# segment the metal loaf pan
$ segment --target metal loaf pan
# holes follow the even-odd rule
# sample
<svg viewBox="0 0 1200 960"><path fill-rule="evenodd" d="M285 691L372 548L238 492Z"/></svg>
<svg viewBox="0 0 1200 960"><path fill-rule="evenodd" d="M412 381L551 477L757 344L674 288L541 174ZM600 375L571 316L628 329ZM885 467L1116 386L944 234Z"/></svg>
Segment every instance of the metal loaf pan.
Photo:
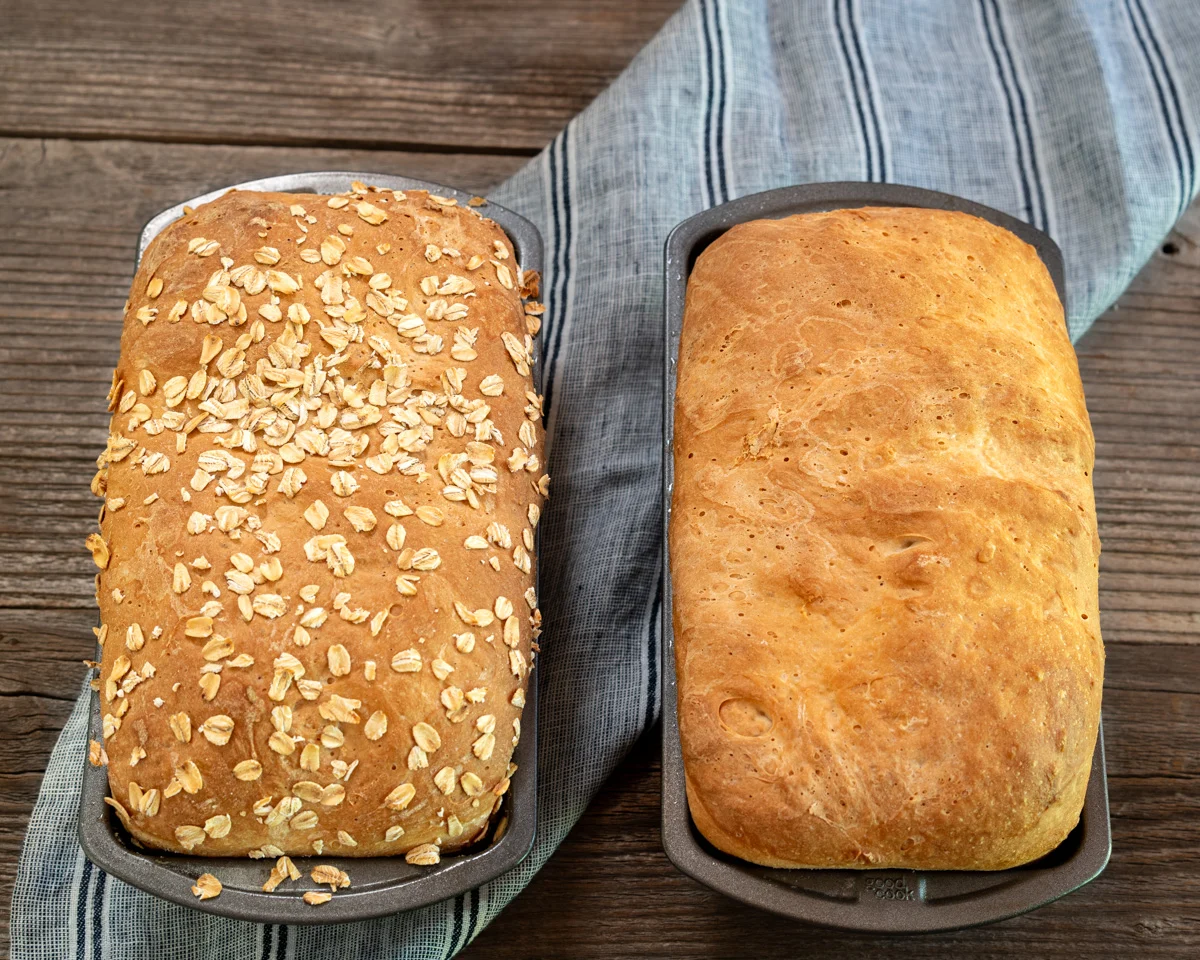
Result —
<svg viewBox="0 0 1200 960"><path fill-rule="evenodd" d="M489 844L481 849L447 857L434 867L410 866L402 856L362 858L330 856L293 858L304 875L301 881L286 883L270 894L261 890L273 861L244 858L185 856L146 849L134 844L104 800L108 793L107 771L85 763L79 815L79 840L89 859L110 874L156 896L201 911L242 920L267 923L320 924L362 920L427 906L480 886L517 866L531 851L536 831L537 705L537 666L529 672L527 704L522 713L522 738L511 759L518 766L503 805ZM341 171L285 175L240 183L186 201L156 215L141 232L138 262L155 236L183 214L183 206L195 207L216 199L231 190L331 194L347 191L354 180L392 190L422 189L466 203L473 194L435 183L388 175ZM513 242L517 263L525 270L542 271L543 245L539 231L529 220L490 202L478 211L498 224ZM308 876L316 862L333 864L349 873L353 885L322 906L312 907L301 900L304 891L320 889ZM224 891L214 899L199 901L189 888L206 871L219 877ZM99 700L93 697L89 736L102 740ZM541 350L535 354L534 382L541 385Z"/></svg>
<svg viewBox="0 0 1200 960"><path fill-rule="evenodd" d="M746 904L804 922L855 931L898 934L942 931L994 922L1038 908L1083 886L1101 873L1110 857L1111 840L1102 729L1098 737L1080 823L1057 849L1032 864L1003 871L822 870L766 868L726 855L709 844L695 827L688 808L678 722L668 535L673 481L673 439L676 368L688 277L698 255L731 226L751 220L861 206L905 206L961 211L1000 225L1034 246L1051 274L1061 300L1066 301L1063 257L1057 245L1044 233L1006 214L951 195L902 185L841 182L795 186L756 194L707 210L675 226L665 247L664 487L662 646L663 759L662 834L665 853L679 869L697 881Z"/></svg>

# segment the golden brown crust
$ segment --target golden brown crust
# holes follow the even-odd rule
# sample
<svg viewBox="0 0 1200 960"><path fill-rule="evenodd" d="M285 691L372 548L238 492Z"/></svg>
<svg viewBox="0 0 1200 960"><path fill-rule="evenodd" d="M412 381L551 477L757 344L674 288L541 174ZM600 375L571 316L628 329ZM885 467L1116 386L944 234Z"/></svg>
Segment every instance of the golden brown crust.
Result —
<svg viewBox="0 0 1200 960"><path fill-rule="evenodd" d="M182 217L152 243L134 280L114 383L112 433L93 488L106 497L99 533L88 541L97 559L103 646L100 691L111 790L134 837L150 846L202 855L385 854L459 849L481 834L507 786L537 624L531 538L545 490L540 412L528 365L536 319L523 314L520 273L507 237L491 220L422 191L395 194L356 187L341 197L233 192Z"/></svg>
<svg viewBox="0 0 1200 960"><path fill-rule="evenodd" d="M1098 725L1103 665L1097 602L1098 541L1090 473L1095 452L1075 359L1051 279L1033 249L1002 229L962 213L868 207L736 225L702 253L690 277L680 351L675 420L675 485L670 535L681 732L692 816L707 838L725 852L770 866L1000 869L1033 860L1057 846L1079 819Z"/></svg>

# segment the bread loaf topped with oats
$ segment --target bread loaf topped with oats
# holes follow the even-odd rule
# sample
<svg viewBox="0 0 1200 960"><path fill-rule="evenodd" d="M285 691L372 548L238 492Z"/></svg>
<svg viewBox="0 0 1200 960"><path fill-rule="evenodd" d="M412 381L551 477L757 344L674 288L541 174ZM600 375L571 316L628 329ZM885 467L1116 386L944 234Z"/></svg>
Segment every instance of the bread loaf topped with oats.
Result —
<svg viewBox="0 0 1200 960"><path fill-rule="evenodd" d="M531 374L540 313L534 276L523 276L506 233L475 210L422 191L387 192L357 184L340 196L232 192L181 217L150 244L134 282L109 399L114 418L92 490L104 499L99 532L88 539L99 570L102 743L92 742L92 762L107 763L112 805L130 834L145 846L197 855L402 855L426 865L483 837L507 789L540 622L534 586L534 534L549 481L543 470L542 408Z"/></svg>

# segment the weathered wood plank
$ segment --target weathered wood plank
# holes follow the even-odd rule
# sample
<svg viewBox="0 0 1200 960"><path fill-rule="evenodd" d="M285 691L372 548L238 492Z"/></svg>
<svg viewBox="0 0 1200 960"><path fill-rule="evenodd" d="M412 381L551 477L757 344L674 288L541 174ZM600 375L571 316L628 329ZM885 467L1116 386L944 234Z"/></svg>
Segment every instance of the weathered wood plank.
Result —
<svg viewBox="0 0 1200 960"><path fill-rule="evenodd" d="M809 928L745 908L690 881L672 868L658 845L659 779L657 731L647 736L604 789L561 849L514 903L463 956L473 958L522 957L535 930L539 956L585 958L738 956L819 958L883 954L896 958L1143 956L1192 958L1200 948L1200 610L1200 535L1200 388L1195 347L1200 338L1200 246L1188 238L1200 234L1200 208L1193 208L1171 239L1176 253L1157 255L1120 302L1079 345L1080 363L1097 438L1096 491L1102 541L1101 618L1108 649L1104 705L1114 834L1114 859L1103 876L1084 890L1028 916L978 930L928 937L881 940Z"/></svg>
<svg viewBox="0 0 1200 960"><path fill-rule="evenodd" d="M70 704L76 697L86 671L82 661L93 656L95 644L92 628L98 621L97 613L90 609L59 611L36 609L6 609L0 619L0 698L31 696L61 700ZM0 763L0 775L11 773L11 769Z"/></svg>
<svg viewBox="0 0 1200 960"><path fill-rule="evenodd" d="M220 185L282 171L327 168L380 170L445 181L482 193L526 162L519 156L475 154L456 156L426 153L60 141L0 140L0 187L7 201L0 205L0 282L11 294L0 308L0 328L5 331L0 363L0 607L91 608L91 564L78 546L95 516L97 505L87 489L97 451L103 446L108 420L101 402L117 352L121 309L133 271L137 239L142 224L161 208Z"/></svg>
<svg viewBox="0 0 1200 960"><path fill-rule="evenodd" d="M1110 646L1105 711L1115 843L1114 861L1100 881L1060 903L1027 918L968 933L889 942L889 952L900 958L955 956L968 949L995 957L1035 949L1038 956L1067 957L1137 949L1155 956L1185 956L1200 932L1187 920L1200 896L1200 646ZM835 950L869 950L876 941L808 929L742 908L693 884L672 868L658 846L659 776L656 729L633 753L544 872L480 941L473 956L525 957L529 931L537 930L540 957L731 956L753 943L755 956L828 955ZM82 670L76 659L91 653L89 613L17 611L7 617L0 638L0 723L19 723L20 735L0 751L0 860L6 849L15 849L55 732L71 707L56 690L73 690ZM620 930L620 938L596 938L596 929ZM33 690L36 696L8 697L15 687Z"/></svg>
<svg viewBox="0 0 1200 960"><path fill-rule="evenodd" d="M1114 857L1104 875L1088 887L1030 915L985 928L926 937L880 939L807 927L741 906L694 883L673 869L658 845L659 790L658 729L647 736L596 799L579 825L533 883L462 956L497 960L527 956L530 937L536 934L538 956L579 958L692 957L832 957L885 955L897 959L1031 956L1053 958L1116 956L1191 957L1200 941L1200 775L1200 683L1195 648L1119 646L1111 652L1105 710L1114 834ZM1135 689L1156 683L1164 673L1166 683L1188 686L1179 692ZM1171 668L1182 651L1188 660L1176 675Z"/></svg>
<svg viewBox="0 0 1200 960"><path fill-rule="evenodd" d="M1101 614L1108 650L1105 710L1114 823L1115 860L1102 878L1084 890L1029 917L959 934L885 942L804 928L743 908L694 884L671 867L659 849L657 731L639 745L547 868L467 955L524 958L532 941L544 957L837 956L885 952L900 957L1125 955L1194 956L1200 944L1200 562L1200 247L1200 208L1193 208L1172 239L1178 253L1159 255L1078 349L1098 443L1096 486L1102 539ZM0 346L0 721L11 734L0 746L0 954L6 944L7 908L21 836L57 731L64 720L92 649L91 561L80 546L96 511L86 486L108 422L102 408L138 231L146 218L169 203L224 183L288 169L357 166L446 180L481 192L524 162L514 156L0 139L0 327L5 335ZM10 58L35 14L18 11L17 42L0 35L0 130L4 123ZM90 8L64 37L93 49L115 43ZM85 114L91 93L65 90L62 112L47 111L45 123L75 124L70 110ZM532 112L509 123L518 151L536 126ZM356 139L364 124L351 109L337 138ZM158 136L145 122L135 103L129 134ZM218 26L212 45L249 43ZM36 16L83 4L52 0ZM182 93L151 94L153 110ZM199 103L213 90L202 85L190 91ZM135 79L152 66L136 63L126 75ZM173 137L192 121L181 110ZM113 55L129 59L137 40Z"/></svg>
<svg viewBox="0 0 1200 960"><path fill-rule="evenodd" d="M0 607L30 605L85 609L91 604L88 559L74 548L90 529L95 507L87 490L92 460L102 445L108 421L101 402L116 355L119 318L141 223L165 204L221 183L299 166L369 166L455 180L480 190L520 165L516 158L143 144L137 143L0 141L0 184L7 184L17 202L0 208L0 281L9 293L0 315L7 336L0 352L0 483L12 493L0 500ZM1121 302L1080 345L1080 360L1097 437L1096 489L1102 536L1102 624L1110 642L1195 642L1200 635L1200 582L1192 575L1200 562L1200 447L1195 411L1200 409L1200 353L1179 349L1180 335L1200 336L1200 320L1185 310L1200 300L1171 294L1197 282L1200 248L1181 241L1179 255L1161 254ZM63 283L43 284L31 264L53 259L77 224L86 225L86 245L71 244L67 262L50 269ZM1200 230L1200 212L1192 210L1180 230Z"/></svg>
<svg viewBox="0 0 1200 960"><path fill-rule="evenodd" d="M377 0L368 6L348 7L312 0L259 0L250 8L240 0L184 4L139 0L99 4L85 0L5 1L0 7L0 134L78 137L112 137L198 143L354 146L395 149L434 145L459 151L537 151L574 115L604 89L669 16L681 0L530 0L517 6L496 0L434 4L411 0Z"/></svg>
<svg viewBox="0 0 1200 960"><path fill-rule="evenodd" d="M137 238L143 223L161 208L221 185L280 172L335 168L383 171L437 180L482 193L525 163L523 156L333 149L163 145L123 142L82 142L0 139L0 282L7 291L0 320L0 546L0 717L23 731L0 746L0 956L7 954L8 909L21 841L50 750L85 672L80 660L93 654L90 627L95 620L89 560L78 548L80 532L90 526L98 506L85 486L108 426L101 399L115 358L121 308L132 274ZM11 104L2 88L14 78L0 53L0 117ZM7 20L0 45L12 39Z"/></svg>
<svg viewBox="0 0 1200 960"><path fill-rule="evenodd" d="M496 2L444 5L384 0L361 12L306 0L266 0L254 5L250 29L244 4L231 0L167 7L149 0L99 6L78 0L49 0L36 6L0 1L0 137L0 214L0 281L5 287L0 352L0 565L13 560L0 591L0 702L4 718L28 726L11 753L0 753L0 954L7 955L8 907L23 832L52 740L84 670L78 659L92 654L89 570L73 547L96 509L82 487L107 421L97 406L115 356L117 324L140 226L157 209L223 184L279 172L335 168L405 173L482 192L514 171L610 81L678 4L676 0L627 5L618 0L536 0L519 8ZM106 138L215 144L185 147L128 143L75 144L45 137ZM303 145L309 149L263 149L263 145ZM46 549L59 538L64 550Z"/></svg>

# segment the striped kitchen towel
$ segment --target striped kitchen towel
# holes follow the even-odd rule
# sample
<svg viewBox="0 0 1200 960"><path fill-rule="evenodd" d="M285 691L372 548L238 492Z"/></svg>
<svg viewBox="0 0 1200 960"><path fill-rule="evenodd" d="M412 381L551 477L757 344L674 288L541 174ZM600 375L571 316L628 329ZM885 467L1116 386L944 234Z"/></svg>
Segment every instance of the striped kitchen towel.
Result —
<svg viewBox="0 0 1200 960"><path fill-rule="evenodd" d="M521 890L575 823L604 779L658 715L662 249L671 226L711 204L781 185L830 180L891 181L938 189L1000 208L1051 233L1066 253L1072 335L1077 338L1123 289L1196 194L1200 86L1200 5L1193 0L776 0L690 0L611 87L493 196L539 223L547 242L545 356L553 499L543 522L544 632L541 668L539 837L534 852L520 868L483 888L422 911L337 928L265 926L217 919L161 902L108 877L83 859L75 839L76 802L85 755L85 703L81 699L53 755L22 855L11 917L15 958L443 958L462 948Z"/></svg>

